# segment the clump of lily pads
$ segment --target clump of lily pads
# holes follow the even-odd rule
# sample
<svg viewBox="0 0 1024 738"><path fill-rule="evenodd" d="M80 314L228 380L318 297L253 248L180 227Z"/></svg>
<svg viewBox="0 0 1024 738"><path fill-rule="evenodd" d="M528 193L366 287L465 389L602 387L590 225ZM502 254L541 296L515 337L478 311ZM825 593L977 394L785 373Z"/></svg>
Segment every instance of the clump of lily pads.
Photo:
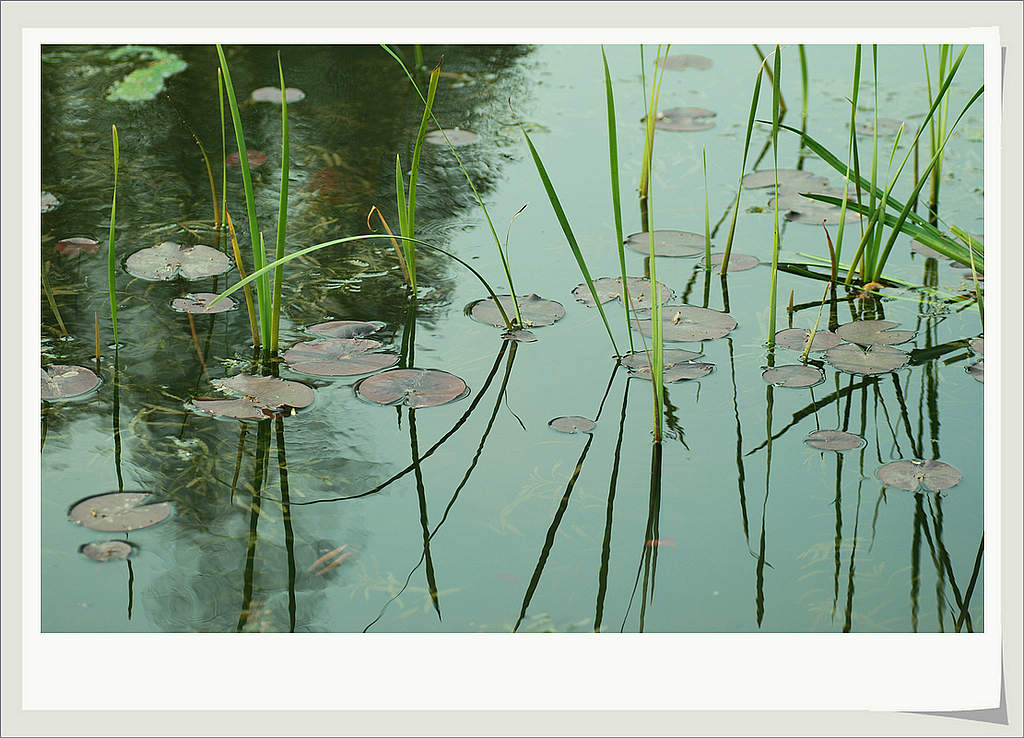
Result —
<svg viewBox="0 0 1024 738"><path fill-rule="evenodd" d="M318 376L349 376L365 374L378 371L392 366L398 362L398 357L391 353L376 352L383 344L376 340L361 338L328 338L315 341L299 343L284 352L282 358L292 371Z"/></svg>
<svg viewBox="0 0 1024 738"><path fill-rule="evenodd" d="M68 515L73 522L93 530L105 532L126 532L145 528L161 522L171 516L172 508L170 502L147 502L151 496L151 492L141 491L117 492L90 496L79 501L70 508Z"/></svg>
<svg viewBox="0 0 1024 738"><path fill-rule="evenodd" d="M313 389L301 383L273 377L241 374L230 377L212 380L212 384L220 390L239 396L233 399L194 398L188 406L194 411L219 417L242 420L257 420L290 415L312 404L315 398Z"/></svg>
<svg viewBox="0 0 1024 738"><path fill-rule="evenodd" d="M155 99L164 88L164 80L184 70L188 64L180 57L157 47L137 46L122 46L108 53L107 57L112 60L119 60L126 57L137 57L146 64L136 68L112 87L106 96L106 100L111 102L118 101L137 102Z"/></svg>
<svg viewBox="0 0 1024 738"><path fill-rule="evenodd" d="M414 409L443 405L465 397L469 392L468 386L462 379L448 372L435 369L393 369L366 378L356 383L354 389L357 396L372 403L380 405L405 405Z"/></svg>
<svg viewBox="0 0 1024 738"><path fill-rule="evenodd" d="M85 367L66 365L51 365L45 369L41 369L41 400L46 401L66 400L81 397L90 393L99 386L100 380L95 373Z"/></svg>
<svg viewBox="0 0 1024 738"><path fill-rule="evenodd" d="M535 294L524 296L518 296L517 300L523 327L531 328L551 325L565 316L565 309L560 303L542 298ZM492 296L469 303L464 312L476 321L497 327L506 327L506 324ZM511 295L498 295L497 299L505 313L511 319L515 318L515 306Z"/></svg>
<svg viewBox="0 0 1024 738"><path fill-rule="evenodd" d="M205 245L188 246L170 242L163 242L157 246L142 249L129 256L125 262L125 270L137 278L155 281L167 281L179 275L185 279L192 280L223 274L233 267L231 259L221 251Z"/></svg>
<svg viewBox="0 0 1024 738"><path fill-rule="evenodd" d="M922 486L929 491L941 491L957 485L961 480L962 474L951 465L935 460L898 460L884 465L877 470L877 477L887 486L915 492Z"/></svg>

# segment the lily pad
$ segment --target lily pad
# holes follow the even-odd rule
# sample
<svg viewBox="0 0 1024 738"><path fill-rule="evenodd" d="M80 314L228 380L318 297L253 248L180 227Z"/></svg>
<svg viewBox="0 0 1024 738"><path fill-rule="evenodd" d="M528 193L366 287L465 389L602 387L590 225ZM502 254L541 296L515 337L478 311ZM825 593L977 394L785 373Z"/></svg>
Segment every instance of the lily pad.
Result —
<svg viewBox="0 0 1024 738"><path fill-rule="evenodd" d="M508 331L502 334L503 340L518 342L536 342L537 340L535 334L531 331L523 329Z"/></svg>
<svg viewBox="0 0 1024 738"><path fill-rule="evenodd" d="M231 377L212 380L212 384L219 389L240 396L239 399L194 398L189 405L195 411L225 418L261 420L270 417L290 414L296 410L309 406L315 399L314 391L304 384L279 378L241 374Z"/></svg>
<svg viewBox="0 0 1024 738"><path fill-rule="evenodd" d="M893 372L905 365L909 359L909 355L898 349L884 345L871 346L866 349L853 344L842 344L826 351L825 358L834 367L850 374L871 375Z"/></svg>
<svg viewBox="0 0 1024 738"><path fill-rule="evenodd" d="M202 245L186 246L171 242L163 242L157 246L143 249L132 254L125 262L125 269L132 275L142 279L157 281L169 280L180 274L184 279L192 280L219 275L232 269L232 261L226 254L211 247Z"/></svg>
<svg viewBox="0 0 1024 738"><path fill-rule="evenodd" d="M425 142L436 145L446 146L449 141L452 146L458 146L467 145L476 142L480 136L470 131L456 128L438 130L427 133L424 138Z"/></svg>
<svg viewBox="0 0 1024 738"><path fill-rule="evenodd" d="M966 370L973 378L982 383L984 383L984 360L981 360L967 367Z"/></svg>
<svg viewBox="0 0 1024 738"><path fill-rule="evenodd" d="M172 309L181 312L196 314L215 314L230 311L236 307L236 303L227 296L210 308L209 303L218 296L213 293L193 293L181 298L175 298L171 303Z"/></svg>
<svg viewBox="0 0 1024 738"><path fill-rule="evenodd" d="M626 285L629 293L630 309L635 310L648 308L652 304L651 285L649 280L636 277L626 277ZM605 303L617 299L621 301L623 297L622 278L605 277L593 281L593 285L601 303ZM578 286L573 290L573 294L579 302L591 307L596 305L588 285L585 283ZM658 281L658 292L661 305L671 300L673 293L671 289L662 283Z"/></svg>
<svg viewBox="0 0 1024 738"><path fill-rule="evenodd" d="M250 96L250 99L255 102L265 102L281 104L281 91L280 87L262 87L253 91ZM306 97L305 93L300 89L297 88L285 87L285 99L288 104L300 101Z"/></svg>
<svg viewBox="0 0 1024 738"><path fill-rule="evenodd" d="M708 363L693 362L692 359L699 357L700 353L677 349L664 349L663 354L663 382L668 383L699 379L714 371L714 364ZM650 350L631 353L622 358L621 364L626 367L631 376L651 381Z"/></svg>
<svg viewBox="0 0 1024 738"><path fill-rule="evenodd" d="M667 70L672 70L679 71L690 68L702 70L708 70L712 65L712 60L707 57L696 55L679 54L664 57L658 65Z"/></svg>
<svg viewBox="0 0 1024 738"><path fill-rule="evenodd" d="M99 385L100 380L92 371L84 367L64 365L52 365L45 369L41 369L41 399L45 401L61 400L79 397L92 391Z"/></svg>
<svg viewBox="0 0 1024 738"><path fill-rule="evenodd" d="M775 342L777 346L802 352L806 345L807 339L810 334L810 330L803 328L790 328L778 332L775 336ZM840 344L841 340L839 336L827 330L817 330L811 344L810 352L820 352L834 347Z"/></svg>
<svg viewBox="0 0 1024 738"><path fill-rule="evenodd" d="M302 373L320 376L349 376L370 373L393 366L399 360L396 355L388 353L370 353L384 345L379 341L361 338L331 338L310 342L299 343L284 352L282 357L292 370Z"/></svg>
<svg viewBox="0 0 1024 738"><path fill-rule="evenodd" d="M245 398L237 399L195 398L189 403L189 408L198 412L222 418L242 420L263 420L281 413L262 407Z"/></svg>
<svg viewBox="0 0 1024 738"><path fill-rule="evenodd" d="M731 252L727 272L735 272L748 270L757 266L761 263L759 259L753 256ZM724 253L716 253L711 255L710 263L712 267L720 267L724 258ZM700 259L700 267L705 267L705 259Z"/></svg>
<svg viewBox="0 0 1024 738"><path fill-rule="evenodd" d="M939 491L956 486L962 479L961 473L953 467L943 462L934 460L898 460L884 465L877 470L877 476L886 486L911 491L917 491L921 485L931 491Z"/></svg>
<svg viewBox="0 0 1024 738"><path fill-rule="evenodd" d="M659 129L673 131L702 131L712 129L715 125L716 113L706 109L694 107L677 107L663 110L656 113L654 126Z"/></svg>
<svg viewBox="0 0 1024 738"><path fill-rule="evenodd" d="M801 192L783 192L779 199L779 212L785 212L785 217L787 221L818 226L839 224L842 213L841 207L806 197ZM857 221L861 216L851 208L847 207L846 218L847 223ZM824 194L840 198L843 192L832 190L825 190L814 194ZM774 199L769 202L769 207L774 207Z"/></svg>
<svg viewBox="0 0 1024 738"><path fill-rule="evenodd" d="M118 561L127 559L132 556L137 549L136 545L127 541L113 540L115 541L96 542L85 544L79 548L79 552L88 558L98 562Z"/></svg>
<svg viewBox="0 0 1024 738"><path fill-rule="evenodd" d="M517 297L521 317L525 327L531 328L551 325L565 316L565 309L560 303L542 298L535 294ZM505 323L492 297L488 297L470 303L465 309L466 314L479 322L498 327L505 327ZM510 320L515 320L515 308L511 295L498 295L497 299Z"/></svg>
<svg viewBox="0 0 1024 738"><path fill-rule="evenodd" d="M891 330L900 324L895 322L883 320L858 320L838 327L836 332L843 340L863 346L892 345L905 343L913 338L915 332L904 330Z"/></svg>
<svg viewBox="0 0 1024 738"><path fill-rule="evenodd" d="M662 309L662 335L664 341L677 342L699 341L717 339L725 336L738 326L736 321L726 313L691 305L664 305ZM651 319L639 317L632 319L632 326L646 336L650 337L652 333Z"/></svg>
<svg viewBox="0 0 1024 738"><path fill-rule="evenodd" d="M468 394L469 390L465 382L457 376L441 370L431 369L395 369L371 376L359 381L354 388L358 397L380 405L391 405L404 404L411 408L423 408L443 405L461 398Z"/></svg>
<svg viewBox="0 0 1024 738"><path fill-rule="evenodd" d="M778 169L778 176L779 192L784 193L803 192L824 188L828 183L828 179L805 170L785 169ZM747 174L742 178L742 187L749 189L756 189L770 187L774 188L776 181L776 170L772 169L754 171Z"/></svg>
<svg viewBox="0 0 1024 738"><path fill-rule="evenodd" d="M885 118L878 118L877 125L878 136L889 138L896 136L903 122L897 119ZM858 135L872 135L875 129L874 121L866 121L856 125L855 129Z"/></svg>
<svg viewBox="0 0 1024 738"><path fill-rule="evenodd" d="M841 452L861 448L866 444L865 440L859 436L839 430L818 430L809 434L804 443L816 449Z"/></svg>
<svg viewBox="0 0 1024 738"><path fill-rule="evenodd" d="M120 56L136 53L151 61L146 65L135 69L111 88L106 97L107 101L122 101L135 102L155 99L164 88L164 80L182 71L187 67L187 63L175 54L151 47L130 47L120 47L124 51Z"/></svg>
<svg viewBox="0 0 1024 738"><path fill-rule="evenodd" d="M984 338L979 338L971 341L969 345L970 345L971 350L980 355L984 355Z"/></svg>
<svg viewBox="0 0 1024 738"><path fill-rule="evenodd" d="M267 160L267 156L264 152L250 149L246 151L247 155L248 164L250 168L256 168L264 164ZM237 169L241 166L239 153L237 151L230 154L225 157L225 162L229 167Z"/></svg>
<svg viewBox="0 0 1024 738"><path fill-rule="evenodd" d="M41 191L41 213L48 213L60 206L61 202L56 196L51 193L46 191Z"/></svg>
<svg viewBox="0 0 1024 738"><path fill-rule="evenodd" d="M151 496L150 492L140 491L138 492L118 492L96 495L82 499L71 507L68 514L72 521L92 530L107 532L125 532L145 528L161 522L170 516L172 512L171 504L167 502L145 503Z"/></svg>
<svg viewBox="0 0 1024 738"><path fill-rule="evenodd" d="M548 423L549 427L559 432L572 434L579 433L588 433L596 427L595 421L579 416L564 416L553 419Z"/></svg>
<svg viewBox="0 0 1024 738"><path fill-rule="evenodd" d="M387 325L379 321L362 321L340 320L321 323L310 326L306 329L308 333L327 338L357 338L374 333Z"/></svg>
<svg viewBox="0 0 1024 738"><path fill-rule="evenodd" d="M762 377L766 383L779 387L802 388L814 386L824 381L824 373L816 367L807 365L783 365L769 368L763 372Z"/></svg>
<svg viewBox="0 0 1024 738"><path fill-rule="evenodd" d="M704 235L692 232L677 230L654 230L654 253L656 257L691 257L704 253ZM650 232L639 232L628 236L624 245L637 252L646 255L650 254Z"/></svg>
<svg viewBox="0 0 1024 738"><path fill-rule="evenodd" d="M88 254L93 254L97 253L100 247L99 242L89 238L81 237L73 237L58 241L55 245L56 251L62 255L67 256L77 256L83 253Z"/></svg>

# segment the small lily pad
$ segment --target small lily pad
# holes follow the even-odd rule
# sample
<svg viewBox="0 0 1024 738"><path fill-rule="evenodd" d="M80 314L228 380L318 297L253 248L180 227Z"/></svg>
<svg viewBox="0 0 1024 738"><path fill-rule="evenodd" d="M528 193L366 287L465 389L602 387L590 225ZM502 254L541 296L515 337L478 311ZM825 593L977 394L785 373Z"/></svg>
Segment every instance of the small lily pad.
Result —
<svg viewBox="0 0 1024 738"><path fill-rule="evenodd" d="M293 371L318 376L353 376L377 371L393 366L399 360L396 355L388 353L370 353L384 345L379 341L361 338L332 338L309 342L299 343L284 352L282 358Z"/></svg>
<svg viewBox="0 0 1024 738"><path fill-rule="evenodd" d="M804 388L814 386L824 381L824 373L816 367L808 365L782 365L766 369L762 374L762 378L769 384L780 387L797 388Z"/></svg>
<svg viewBox="0 0 1024 738"><path fill-rule="evenodd" d="M186 246L171 242L163 242L157 246L143 249L132 254L125 262L125 269L132 275L142 279L157 281L169 280L180 274L184 279L191 280L218 275L229 271L233 265L231 260L226 254L211 247L202 245Z"/></svg>
<svg viewBox="0 0 1024 738"><path fill-rule="evenodd" d="M841 452L861 448L866 444L865 440L859 436L839 430L818 430L809 434L804 443L816 449Z"/></svg>
<svg viewBox="0 0 1024 738"><path fill-rule="evenodd" d="M222 418L242 420L264 420L277 414L272 410L263 407L245 398L235 399L201 398L194 398L189 404L189 408L198 412Z"/></svg>
<svg viewBox="0 0 1024 738"><path fill-rule="evenodd" d="M56 196L51 193L46 191L41 191L41 213L48 213L60 206L61 202Z"/></svg>
<svg viewBox="0 0 1024 738"><path fill-rule="evenodd" d="M572 434L579 433L588 433L596 427L595 421L579 416L563 416L551 420L548 424L551 428L559 432Z"/></svg>
<svg viewBox="0 0 1024 738"><path fill-rule="evenodd" d="M714 364L708 363L693 362L692 359L699 357L700 353L677 349L664 349L663 354L663 382L668 383L698 379L703 377L714 371ZM636 377L650 381L652 377L650 363L650 350L631 353L623 357L620 363L627 368L631 376Z"/></svg>
<svg viewBox="0 0 1024 738"><path fill-rule="evenodd" d="M979 382L984 383L984 359L975 363L967 367L966 370L971 376Z"/></svg>
<svg viewBox="0 0 1024 738"><path fill-rule="evenodd" d="M791 169L777 169L779 190L782 194L805 191L809 191L826 187L828 183L827 179L808 171ZM747 189L756 189L770 187L774 188L776 183L776 170L772 169L753 171L743 176L741 185Z"/></svg>
<svg viewBox="0 0 1024 738"><path fill-rule="evenodd" d="M267 156L264 152L250 149L247 153L248 164L250 168L256 168L263 165L267 160ZM225 157L225 162L229 167L237 169L241 166L239 153L237 151L230 154Z"/></svg>
<svg viewBox="0 0 1024 738"><path fill-rule="evenodd" d="M100 247L99 242L89 238L81 237L73 237L58 241L55 245L56 251L62 255L67 256L77 256L83 253L88 254L93 254L97 253Z"/></svg>
<svg viewBox="0 0 1024 738"><path fill-rule="evenodd" d="M626 284L629 293L630 309L635 310L648 308L652 304L651 285L649 280L636 277L627 277ZM621 301L623 297L622 278L605 277L593 281L593 285L601 304L617 299ZM591 307L596 305L588 285L585 283L578 286L573 290L573 294L579 302ZM673 293L671 289L659 281L658 288L659 300L663 304L671 300Z"/></svg>
<svg viewBox="0 0 1024 738"><path fill-rule="evenodd" d="M681 54L663 57L658 65L667 70L679 71L690 68L702 70L708 70L712 65L712 60L707 57L696 55Z"/></svg>
<svg viewBox="0 0 1024 738"><path fill-rule="evenodd" d="M64 365L52 365L45 369L41 369L41 399L45 401L64 400L82 396L92 391L99 385L100 381L96 374L84 367Z"/></svg>
<svg viewBox="0 0 1024 738"><path fill-rule="evenodd" d="M677 107L663 110L656 114L654 126L659 129L673 131L702 131L712 129L715 125L716 113L706 109L694 107Z"/></svg>
<svg viewBox="0 0 1024 738"><path fill-rule="evenodd" d="M266 102L280 104L282 99L280 87L262 87L253 91L250 96L250 99L255 102ZM305 93L300 89L297 88L285 87L285 99L288 104L300 101L306 97Z"/></svg>
<svg viewBox="0 0 1024 738"><path fill-rule="evenodd" d="M315 393L311 388L299 382L284 380L274 377L241 374L231 377L212 380L212 384L219 389L240 396L239 399L194 398L189 405L195 411L226 418L262 420L266 418L290 414L296 410L309 406L315 400Z"/></svg>
<svg viewBox="0 0 1024 738"><path fill-rule="evenodd" d="M480 136L470 131L456 128L454 129L445 129L433 131L425 135L424 141L431 144L445 146L450 142L452 146L458 146L467 145L476 142Z"/></svg>
<svg viewBox="0 0 1024 738"><path fill-rule="evenodd" d="M654 230L654 253L656 257L691 257L704 253L704 235L692 232L677 230ZM628 236L624 245L637 252L646 255L650 255L650 232L639 232Z"/></svg>
<svg viewBox="0 0 1024 738"><path fill-rule="evenodd" d="M532 328L551 325L565 316L565 309L560 303L542 298L535 294L524 296L518 296L517 300L524 327ZM479 322L498 327L507 327L492 297L488 297L470 303L465 309L466 314ZM497 299L511 321L515 321L515 308L511 295L498 295Z"/></svg>
<svg viewBox="0 0 1024 738"><path fill-rule="evenodd" d="M508 331L502 334L502 339L507 341L522 342L536 342L537 340L535 334L531 331L523 329Z"/></svg>
<svg viewBox="0 0 1024 738"><path fill-rule="evenodd" d="M884 345L871 346L866 349L853 344L842 344L826 351L825 358L834 367L850 374L871 375L893 372L905 365L909 359L909 355L898 349Z"/></svg>
<svg viewBox="0 0 1024 738"><path fill-rule="evenodd" d="M125 560L132 556L137 549L136 545L127 541L115 540L114 541L96 542L85 544L79 548L79 552L88 558L98 562L104 562Z"/></svg>
<svg viewBox="0 0 1024 738"><path fill-rule="evenodd" d="M736 321L726 313L691 305L664 305L662 309L662 335L664 341L679 342L711 340L724 337L738 326ZM649 338L652 334L651 319L639 316L631 321L632 326Z"/></svg>
<svg viewBox="0 0 1024 738"><path fill-rule="evenodd" d="M921 485L931 491L939 491L956 486L962 479L961 473L953 467L943 462L934 460L898 460L884 465L877 470L877 476L886 486L911 491L917 491Z"/></svg>
<svg viewBox="0 0 1024 738"><path fill-rule="evenodd" d="M171 303L172 309L181 312L196 314L215 314L230 311L236 307L236 303L231 298L226 297L211 307L209 303L219 295L212 293L193 293L181 298L175 298Z"/></svg>
<svg viewBox="0 0 1024 738"><path fill-rule="evenodd" d="M167 502L145 503L151 496L151 492L118 492L91 496L83 499L73 505L68 514L72 521L92 530L107 532L125 532L145 528L161 522L170 516L172 512L171 504Z"/></svg>
<svg viewBox="0 0 1024 738"><path fill-rule="evenodd" d="M892 345L905 343L913 338L915 332L904 330L891 330L900 324L895 322L883 320L858 320L838 327L836 332L843 340L863 346Z"/></svg>
<svg viewBox="0 0 1024 738"><path fill-rule="evenodd" d="M778 205L780 212L785 212L785 217L787 221L818 226L839 224L843 210L838 206L807 197L799 192L784 192L779 198ZM848 206L846 213L846 222L857 221L861 216ZM826 190L815 194L824 194L839 198L843 197L841 191ZM769 202L769 208L774 208L774 199Z"/></svg>
<svg viewBox="0 0 1024 738"><path fill-rule="evenodd" d="M980 355L984 355L984 338L979 338L971 341L969 345L970 345L971 350Z"/></svg>
<svg viewBox="0 0 1024 738"><path fill-rule="evenodd" d="M802 352L810 335L810 330L803 328L790 328L778 332L775 336L775 342L777 346ZM841 340L839 336L826 330L817 330L811 344L810 352L820 352L834 347L840 344Z"/></svg>
<svg viewBox="0 0 1024 738"><path fill-rule="evenodd" d="M761 263L759 259L753 256L731 252L727 272L736 272L748 270L757 266ZM710 263L712 267L720 267L724 258L724 253L716 253L711 255ZM705 267L705 259L700 259L700 267Z"/></svg>
<svg viewBox="0 0 1024 738"><path fill-rule="evenodd" d="M469 390L465 382L457 376L441 370L431 369L394 369L360 380L354 387L357 396L370 402L381 405L391 405L404 404L411 408L423 408L443 405L461 398L468 394Z"/></svg>
<svg viewBox="0 0 1024 738"><path fill-rule="evenodd" d="M904 121L888 118L878 118L877 125L878 136L888 138L895 137ZM856 125L855 129L858 135L872 135L875 130L874 121L866 121Z"/></svg>
<svg viewBox="0 0 1024 738"><path fill-rule="evenodd" d="M375 321L362 321L340 320L316 324L308 327L306 331L315 335L327 338L357 338L375 333L385 326L385 322Z"/></svg>

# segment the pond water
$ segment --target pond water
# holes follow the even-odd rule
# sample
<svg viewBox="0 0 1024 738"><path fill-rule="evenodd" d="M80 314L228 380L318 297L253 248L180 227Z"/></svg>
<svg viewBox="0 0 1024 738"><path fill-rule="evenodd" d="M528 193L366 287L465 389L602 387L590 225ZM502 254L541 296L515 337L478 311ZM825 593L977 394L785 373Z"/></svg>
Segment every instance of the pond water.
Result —
<svg viewBox="0 0 1024 738"><path fill-rule="evenodd" d="M217 293L237 280L237 273L195 280L144 281L116 266L120 347L115 351L105 282L112 177L110 125L120 133L117 259L164 242L215 245L209 180L192 127L208 152L219 191L221 151L215 49L167 47L188 65L165 79L165 90L149 101L105 100L109 88L143 61L129 53L111 60L108 47L46 47L42 63L42 186L61 202L43 217L42 262L70 340L42 298L41 363L96 369L96 324L101 348L98 388L80 400L42 403L42 630L47 631L561 631L762 632L983 630L983 384L966 370L981 358L967 343L983 335L969 272L912 251L909 237L899 237L884 273L918 287L872 297L841 286L821 313L820 331L867 317L890 320L914 336L896 347L910 355L904 367L874 375L851 375L810 354L825 380L809 389L767 385L765 367L801 363L799 350L766 347L773 217L766 190L743 189L733 249L763 263L723 278L705 273L695 258L658 258L656 278L674 292L672 303L728 312L739 325L724 338L666 345L701 352L710 374L666 385L666 438L652 444L651 384L618 366L599 314L571 294L582 279L515 121L525 120L595 278L620 275L609 186L604 80L599 47L423 47L427 64L445 58L434 111L441 124L480 136L458 149L503 241L512 218L508 247L517 292L563 303L565 318L534 330L536 342L503 342L500 331L463 314L485 291L468 270L433 251L417 251L418 300L413 311L389 241L359 241L316 251L284 267L281 349L313 338L304 327L332 320L381 321L375 337L396 354L411 341L414 367L442 369L466 381L468 395L438 407L382 407L360 399L352 388L361 377L318 378L279 367L280 376L315 388L314 404L288 417L252 422L213 418L188 407L193 398L225 397L211 381L253 370L252 341L245 307L212 316L175 312L169 303L191 292ZM292 135L287 250L367 232L367 212L376 204L397 231L393 158L400 153L407 172L423 107L398 65L380 47L284 47L285 82L306 94L288 107ZM757 54L749 45L672 48L712 62L664 72L659 108L698 107L716 114L707 130L656 132L651 207L653 228L704 232L704 150L714 251L723 249L738 183ZM508 290L489 228L450 150L426 144L417 199L417 236L468 261L501 293ZM625 234L642 231L636 196L644 137L640 47L607 48L616 101ZM983 234L983 110L978 103L959 123L944 154L941 220ZM851 47L808 46L808 132L835 152L846 152L853 59ZM878 117L917 125L929 108L920 46L884 46L878 51ZM267 155L253 173L260 219L272 243L281 164L280 105L248 102L241 110L248 146ZM163 523L124 533L91 531L68 516L83 497L144 490L173 510ZM779 271L777 328L814 328L826 283ZM940 460L960 472L959 484L937 493L885 487L877 469L899 459ZM226 48L238 96L278 82L276 48ZM781 261L798 262L829 255L821 226L781 221ZM778 168L801 168L838 183L838 175L787 132L779 135ZM981 47L969 49L952 88L951 121L982 81ZM797 49L782 49L786 123L800 127L801 89ZM240 173L228 168L227 199L244 251L249 243ZM843 429L866 442L841 454L805 445L809 433ZM770 126L755 127L747 170L771 168ZM873 90L869 47L863 65L858 122L870 120ZM563 415L596 421L590 433L559 434L548 422ZM616 301L605 306L618 348L629 350L622 309ZM97 563L79 548L116 539L132 545L102 548L112 559ZM626 249L627 274L643 278L647 259ZM100 241L100 250L56 248L71 236ZM903 200L914 185L910 162L893 193ZM758 117L771 119L770 85L764 81ZM880 136L880 181L895 138ZM851 223L842 253L848 262L860 231ZM871 136L859 137L861 166L870 167ZM899 143L897 166L914 131L908 129ZM644 57L650 83L655 48Z"/></svg>

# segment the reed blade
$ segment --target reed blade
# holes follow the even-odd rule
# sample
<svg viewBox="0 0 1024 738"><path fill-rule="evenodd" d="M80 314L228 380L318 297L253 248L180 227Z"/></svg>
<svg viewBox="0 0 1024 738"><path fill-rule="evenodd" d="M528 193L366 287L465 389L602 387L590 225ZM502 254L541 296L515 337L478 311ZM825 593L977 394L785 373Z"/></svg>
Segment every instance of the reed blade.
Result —
<svg viewBox="0 0 1024 738"><path fill-rule="evenodd" d="M114 170L113 189L110 216L110 223L108 241L108 258L107 271L109 299L113 332L114 343L118 344L118 332L116 290L116 266L115 225L117 184L119 165L119 140L116 125L112 125L112 135Z"/></svg>
<svg viewBox="0 0 1024 738"><path fill-rule="evenodd" d="M624 315L626 323L626 331L631 353L635 350L631 332L629 310L630 300L627 282L622 221L618 159L617 134L613 88L605 51L602 44L601 49L605 84L608 131L609 159L613 213L615 225L616 245L619 260L622 283Z"/></svg>
<svg viewBox="0 0 1024 738"><path fill-rule="evenodd" d="M278 51L278 67L281 92L282 122L282 155L280 192L275 259L280 260L285 254L285 241L287 220L290 141L285 83L280 55ZM283 281L283 269L279 265L274 272L273 282L272 315L270 338L270 353L277 352L281 305L281 293Z"/></svg>
<svg viewBox="0 0 1024 738"><path fill-rule="evenodd" d="M762 59L755 82L747 124L741 169L734 208L726 244L723 255L723 260L720 270L721 275L727 274L727 267L730 257L737 219L742 187L742 179L745 173L750 144L762 80L765 70L765 61Z"/></svg>

